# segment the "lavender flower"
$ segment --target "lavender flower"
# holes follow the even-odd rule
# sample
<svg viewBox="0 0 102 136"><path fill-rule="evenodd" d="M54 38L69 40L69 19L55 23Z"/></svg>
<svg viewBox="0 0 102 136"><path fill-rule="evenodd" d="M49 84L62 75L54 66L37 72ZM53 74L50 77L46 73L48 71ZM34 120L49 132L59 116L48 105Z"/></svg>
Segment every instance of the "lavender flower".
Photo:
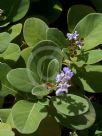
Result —
<svg viewBox="0 0 102 136"><path fill-rule="evenodd" d="M70 72L71 71L68 67L64 67L63 70L65 74Z"/></svg>
<svg viewBox="0 0 102 136"><path fill-rule="evenodd" d="M61 94L69 92L68 91L68 87L69 87L71 86L67 83L62 84L58 85L58 89L56 91L56 96L60 95Z"/></svg>
<svg viewBox="0 0 102 136"><path fill-rule="evenodd" d="M57 85L56 96L61 95L59 94L67 93L68 92L68 88L72 85L69 84L69 82L71 79L73 75L73 73L68 67L64 67L63 70L64 71L60 71L62 72L56 76L56 81Z"/></svg>
<svg viewBox="0 0 102 136"><path fill-rule="evenodd" d="M80 40L75 42L77 46L81 49L82 45L83 45L83 41Z"/></svg>
<svg viewBox="0 0 102 136"><path fill-rule="evenodd" d="M64 72L62 72L56 76L56 81L57 83L62 81L62 80L64 76Z"/></svg>
<svg viewBox="0 0 102 136"><path fill-rule="evenodd" d="M76 30L74 33L67 33L67 36L69 40L74 40L72 41L78 48L82 49L81 48L83 44L83 40L79 38L79 35Z"/></svg>
<svg viewBox="0 0 102 136"><path fill-rule="evenodd" d="M73 73L68 67L64 67L63 70L65 74L64 79L66 80L70 80L72 78L73 74Z"/></svg>
<svg viewBox="0 0 102 136"><path fill-rule="evenodd" d="M77 39L79 35L76 30L74 33L67 33L67 36L69 40L77 40Z"/></svg>

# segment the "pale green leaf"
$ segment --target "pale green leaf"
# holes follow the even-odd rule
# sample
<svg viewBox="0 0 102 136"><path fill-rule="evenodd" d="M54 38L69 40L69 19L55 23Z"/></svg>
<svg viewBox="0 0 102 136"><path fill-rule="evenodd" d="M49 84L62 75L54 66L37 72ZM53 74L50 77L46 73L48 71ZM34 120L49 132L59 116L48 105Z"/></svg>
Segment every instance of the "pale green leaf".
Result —
<svg viewBox="0 0 102 136"><path fill-rule="evenodd" d="M98 13L92 13L88 15L83 18L76 26L74 30L78 31L80 37L83 38L84 38L84 46L82 47L84 50L88 50L93 48L99 45L100 44L102 44L102 36L101 38L102 33L101 28L102 30L102 14Z"/></svg>
<svg viewBox="0 0 102 136"><path fill-rule="evenodd" d="M26 20L24 24L23 32L24 38L28 46L34 46L39 42L42 40L45 40L46 38L46 31L48 27L47 24L40 19L36 18L30 18Z"/></svg>
<svg viewBox="0 0 102 136"><path fill-rule="evenodd" d="M22 100L18 102L13 106L12 110L12 114L14 123L17 130L22 133L27 134L35 132L38 128L40 123L47 115L47 110L45 106L38 102L37 103L33 103L26 101Z"/></svg>
<svg viewBox="0 0 102 136"><path fill-rule="evenodd" d="M70 94L66 94L68 95L62 95L58 97L52 99L54 105L57 111L64 114L65 115L71 116L75 116L83 114L87 112L89 108L89 105L86 99L76 95Z"/></svg>

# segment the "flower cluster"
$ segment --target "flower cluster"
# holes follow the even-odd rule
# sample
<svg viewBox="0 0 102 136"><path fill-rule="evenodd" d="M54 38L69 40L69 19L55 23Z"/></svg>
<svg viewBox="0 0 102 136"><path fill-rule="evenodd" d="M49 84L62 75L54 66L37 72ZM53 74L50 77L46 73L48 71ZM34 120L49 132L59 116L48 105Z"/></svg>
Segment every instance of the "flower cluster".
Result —
<svg viewBox="0 0 102 136"><path fill-rule="evenodd" d="M79 35L76 30L74 33L67 33L67 36L69 40L77 40L77 39Z"/></svg>
<svg viewBox="0 0 102 136"><path fill-rule="evenodd" d="M69 82L71 79L73 75L73 73L68 67L64 67L60 74L59 73L56 77L57 88L56 92L56 96L61 95L59 94L67 93L68 92L68 88L71 86Z"/></svg>
<svg viewBox="0 0 102 136"><path fill-rule="evenodd" d="M67 37L69 40L73 40L79 49L80 47L81 49L81 47L83 44L82 40L79 39L79 35L76 30L74 33L67 33Z"/></svg>

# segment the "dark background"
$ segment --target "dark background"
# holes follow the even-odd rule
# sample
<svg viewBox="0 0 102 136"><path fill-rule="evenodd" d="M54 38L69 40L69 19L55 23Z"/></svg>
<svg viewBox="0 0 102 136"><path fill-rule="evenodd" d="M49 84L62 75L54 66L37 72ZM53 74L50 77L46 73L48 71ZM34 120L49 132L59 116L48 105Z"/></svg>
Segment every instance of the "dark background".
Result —
<svg viewBox="0 0 102 136"><path fill-rule="evenodd" d="M60 29L61 30L65 30L66 32L67 28L67 14L68 10L72 5L81 4L88 5L94 8L95 10L95 8L91 1L89 0L59 0L62 5L62 8L63 10L60 16L57 20L58 21L55 21L52 25L51 23L51 27L56 27Z"/></svg>

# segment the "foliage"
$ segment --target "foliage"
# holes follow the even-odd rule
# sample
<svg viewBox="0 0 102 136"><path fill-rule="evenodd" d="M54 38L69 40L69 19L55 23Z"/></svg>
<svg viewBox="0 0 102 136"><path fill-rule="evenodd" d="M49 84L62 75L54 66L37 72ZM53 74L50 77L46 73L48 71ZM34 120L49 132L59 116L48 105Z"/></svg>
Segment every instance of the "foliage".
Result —
<svg viewBox="0 0 102 136"><path fill-rule="evenodd" d="M67 15L68 27L67 35L57 28L50 28L49 25L57 19L62 11L62 7L60 2L51 0L43 2L40 0L4 0L0 2L0 100L0 117L1 121L0 126L0 136L13 136L17 134L19 136L53 136L51 135L61 136L61 131L64 126L72 131L68 134L71 136L100 136L102 133L102 119L101 115L102 111L102 106L97 103L93 103L87 94L102 93L102 68L101 64L102 58L102 52L101 48L102 40L102 13L94 13L100 10L100 5L96 4L94 0L91 1L95 4L98 10L96 10L91 7L83 5L75 5L70 8ZM12 106L4 108L7 96L12 96L14 99ZM34 4L34 11L31 12L32 8L31 8ZM37 8L40 8L39 12ZM43 8L41 10L42 4ZM89 133L93 130L91 134Z"/></svg>

